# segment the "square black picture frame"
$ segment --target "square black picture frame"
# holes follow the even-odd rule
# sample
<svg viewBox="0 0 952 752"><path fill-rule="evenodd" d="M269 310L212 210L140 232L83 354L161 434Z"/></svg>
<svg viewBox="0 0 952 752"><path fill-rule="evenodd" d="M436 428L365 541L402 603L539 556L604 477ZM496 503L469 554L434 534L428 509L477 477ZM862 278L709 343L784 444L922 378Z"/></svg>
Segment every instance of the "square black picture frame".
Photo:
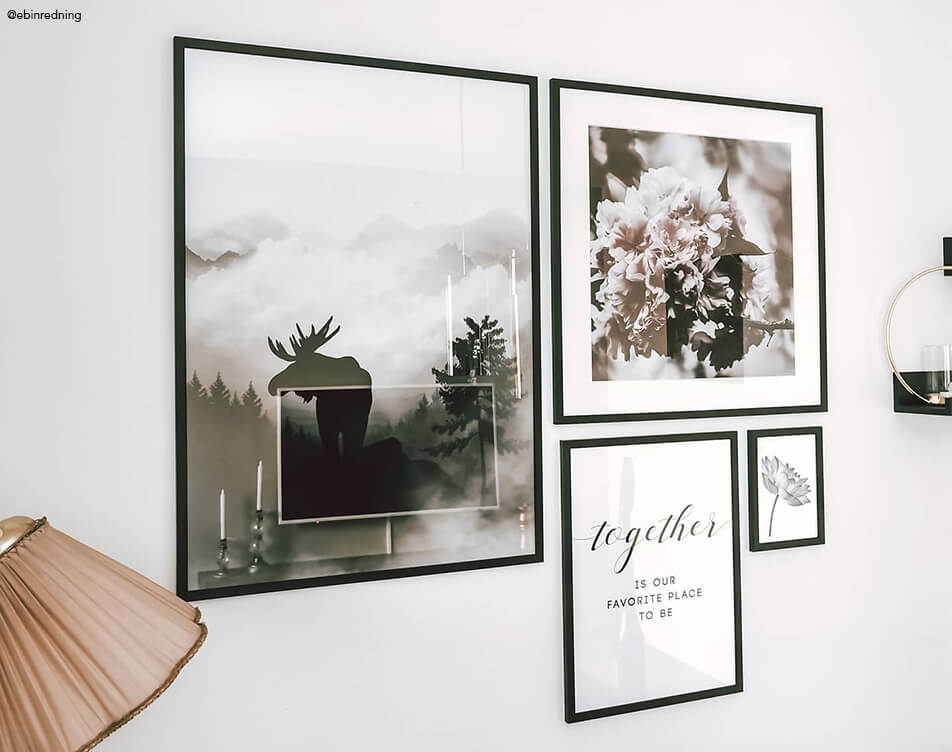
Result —
<svg viewBox="0 0 952 752"><path fill-rule="evenodd" d="M823 134L823 112L821 107L805 105L614 84L556 78L549 81L550 161L550 215L553 358L553 418L555 425L679 419L828 412L827 339L825 246ZM623 410L608 412L566 413L565 394L562 285L563 275L562 265L561 134L561 95L562 90L578 90L611 94L621 94L741 108L772 110L811 115L815 118L816 136L817 223L818 229L817 245L819 325L818 339L819 353L819 399L814 403L807 404L715 409L666 410L654 412Z"/></svg>
<svg viewBox="0 0 952 752"><path fill-rule="evenodd" d="M176 486L176 592L181 598L191 601L315 587L538 563L544 560L543 514L542 379L539 182L538 78L534 76L488 70L187 37L174 36L172 80L173 88L174 282ZM531 529L534 536L534 547L531 553L366 571L201 588L189 587L187 419L186 410L188 373L186 355L186 100L185 59L187 50L201 50L351 66L509 83L526 87L528 102L526 116L529 194L528 216L529 256L531 265L532 359L533 437L531 451L533 459L533 504Z"/></svg>
<svg viewBox="0 0 952 752"><path fill-rule="evenodd" d="M824 471L823 460L823 432L820 426L747 430L748 470L748 509L749 551L756 552L821 545L825 544ZM816 466L817 476L815 485L817 524L817 535L813 537L771 542L761 542L759 534L759 511L760 469L758 461L758 439L768 437L802 436L811 435L815 437Z"/></svg>
<svg viewBox="0 0 952 752"><path fill-rule="evenodd" d="M740 540L738 445L738 433L734 431L719 431L660 435L575 439L560 441L562 569L563 650L564 718L566 723L574 723L743 692L743 642ZM705 690L578 712L575 707L576 699L573 595L572 514L572 494L571 453L574 449L600 447L704 441L725 440L730 442L731 479L733 602L734 632L734 662L735 680L733 684Z"/></svg>

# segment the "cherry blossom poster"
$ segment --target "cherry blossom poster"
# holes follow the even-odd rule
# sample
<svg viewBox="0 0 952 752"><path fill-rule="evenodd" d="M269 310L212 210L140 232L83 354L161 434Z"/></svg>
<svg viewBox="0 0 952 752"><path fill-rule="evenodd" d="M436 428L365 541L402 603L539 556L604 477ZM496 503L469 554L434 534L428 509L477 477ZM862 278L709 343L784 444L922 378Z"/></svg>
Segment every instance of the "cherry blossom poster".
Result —
<svg viewBox="0 0 952 752"><path fill-rule="evenodd" d="M557 422L825 410L821 144L819 109L569 82L552 83L553 236L556 300L555 408Z"/></svg>
<svg viewBox="0 0 952 752"><path fill-rule="evenodd" d="M736 432L625 438L575 440L562 442L562 463L565 713L567 723L718 696L742 691L737 449ZM671 483L687 463L696 482Z"/></svg>

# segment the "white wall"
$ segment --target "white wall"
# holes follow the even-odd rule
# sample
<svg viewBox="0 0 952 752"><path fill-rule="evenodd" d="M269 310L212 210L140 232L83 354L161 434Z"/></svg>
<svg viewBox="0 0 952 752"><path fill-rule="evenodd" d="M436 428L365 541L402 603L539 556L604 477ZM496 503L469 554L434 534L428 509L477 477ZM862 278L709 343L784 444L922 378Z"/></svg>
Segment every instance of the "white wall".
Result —
<svg viewBox="0 0 952 752"><path fill-rule="evenodd" d="M550 2L401 0L223 2L84 0L82 23L0 20L0 239L3 255L0 295L0 478L0 514L47 514L55 526L174 587L171 37L178 34L449 64L821 105L825 110L831 413L824 415L546 429L545 564L205 602L210 641L164 698L103 746L103 750L549 750L635 748L646 750L935 750L952 748L946 705L952 658L947 542L952 519L947 472L952 420L893 415L881 331L888 299L906 276L938 261L941 235L952 234L952 151L949 147L952 6L938 0L766 3L762 0ZM827 546L743 556L744 694L568 726L562 722L561 619L556 441L559 437L816 424L826 428ZM930 310L948 315L949 291L937 285ZM542 155L547 154L546 88L542 88ZM548 225L547 190L542 190L542 228Z"/></svg>

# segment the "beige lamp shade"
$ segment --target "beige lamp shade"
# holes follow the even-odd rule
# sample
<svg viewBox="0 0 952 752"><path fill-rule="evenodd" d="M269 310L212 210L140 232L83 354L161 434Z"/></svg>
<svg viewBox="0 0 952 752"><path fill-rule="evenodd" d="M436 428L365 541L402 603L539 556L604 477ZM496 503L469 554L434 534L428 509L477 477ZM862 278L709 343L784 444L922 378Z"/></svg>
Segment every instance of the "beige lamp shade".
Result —
<svg viewBox="0 0 952 752"><path fill-rule="evenodd" d="M198 610L148 579L51 527L44 519L18 518L0 521L0 750L7 752L85 752L143 710L166 689L203 643L207 633Z"/></svg>

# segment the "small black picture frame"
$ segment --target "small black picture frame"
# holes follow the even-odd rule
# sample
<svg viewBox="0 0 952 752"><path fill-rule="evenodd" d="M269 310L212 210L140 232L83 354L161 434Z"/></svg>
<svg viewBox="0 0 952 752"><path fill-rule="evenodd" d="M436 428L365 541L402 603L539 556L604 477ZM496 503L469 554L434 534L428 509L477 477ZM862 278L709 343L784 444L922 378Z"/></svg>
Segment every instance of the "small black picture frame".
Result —
<svg viewBox="0 0 952 752"><path fill-rule="evenodd" d="M748 430L747 435L748 461L748 508L749 550L754 552L820 545L825 544L825 526L822 427L817 426L807 427ZM816 535L775 540L761 540L761 524L760 491L764 482L762 476L764 470L759 452L760 439L814 436L813 450L815 461L811 476L805 476L806 482L813 480L812 491L816 520ZM778 504L777 496L771 506Z"/></svg>
<svg viewBox="0 0 952 752"><path fill-rule="evenodd" d="M739 505L738 432L724 431L644 436L575 439L560 441L561 474L562 576L564 702L564 717L567 724L743 692L743 669ZM731 541L729 555L732 581L730 591L732 600L730 633L733 644L729 659L732 663L734 678L732 682L716 687L615 704L579 711L577 707L576 644L574 606L573 526L572 473L572 452L580 449L688 443L695 442L728 442L730 455L729 506L731 513Z"/></svg>
<svg viewBox="0 0 952 752"><path fill-rule="evenodd" d="M549 83L550 159L550 213L553 357L553 419L555 424L597 423L757 415L828 412L823 130L822 107L577 80L551 79ZM581 244L569 241L564 212L577 210L577 202L567 202L563 197L569 173L580 182L580 170L565 168L566 140L575 154L586 145L566 124L566 97L582 94L602 98L626 96L649 102L656 99L660 106L676 103L697 107L698 120L676 134L700 138L716 135L735 140L726 134L705 134L704 114L716 108L733 110L739 116L760 111L811 119L816 132L809 147L816 169L800 173L800 179L815 180L815 199L804 203L798 210L815 222L815 230L798 236L809 239L811 263L810 287L815 289L815 301L811 300L811 322L815 317L815 326L806 329L811 339L810 378L816 381L804 396L790 399L781 386L767 398L747 398L744 389L738 390L743 399L719 398L716 404L703 397L681 397L659 400L643 391L655 377L640 377L628 383L610 376L591 377L589 386L582 383L575 370L591 354L582 352L580 328L571 329L566 322L581 310L566 293L565 285L574 290L592 277L567 268L563 246L570 244L573 258ZM609 381L611 387L630 386L641 393L636 401L630 392L597 393ZM767 325L772 340L776 330L769 327L797 324L785 318L783 322L754 321L755 326ZM588 114L589 130L598 125L598 115ZM642 128L636 121L623 125L633 133ZM590 205L589 232L596 221ZM617 121L611 123L608 130L619 130ZM625 355L625 361L637 361L638 357ZM591 166L586 176L592 184ZM692 342L689 349L698 350Z"/></svg>

